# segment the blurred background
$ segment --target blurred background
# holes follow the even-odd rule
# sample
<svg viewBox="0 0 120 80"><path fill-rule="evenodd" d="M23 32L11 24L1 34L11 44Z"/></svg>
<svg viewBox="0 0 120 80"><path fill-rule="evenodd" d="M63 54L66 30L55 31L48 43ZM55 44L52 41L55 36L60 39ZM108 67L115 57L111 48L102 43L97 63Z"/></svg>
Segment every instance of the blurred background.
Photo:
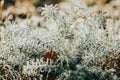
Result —
<svg viewBox="0 0 120 80"><path fill-rule="evenodd" d="M55 4L53 5L58 4L60 9L62 7L63 9L65 5L65 8L68 4L69 0L0 0L0 12L2 12L2 14L1 18L3 19L8 18L8 16L12 14L13 16L13 14L16 15L21 18L30 18L28 17L39 15L40 11L40 8L44 6L45 4L49 5L51 4ZM107 17L109 17L110 19L110 17L118 19L120 18L120 0L83 0L86 2L87 6L94 9L97 5L98 6L105 10L106 12L107 10Z"/></svg>

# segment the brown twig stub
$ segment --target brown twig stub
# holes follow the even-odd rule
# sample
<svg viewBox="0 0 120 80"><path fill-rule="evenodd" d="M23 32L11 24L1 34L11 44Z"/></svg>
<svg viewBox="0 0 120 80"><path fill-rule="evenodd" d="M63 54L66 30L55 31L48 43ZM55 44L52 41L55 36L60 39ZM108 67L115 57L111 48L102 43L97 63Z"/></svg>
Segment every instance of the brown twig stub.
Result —
<svg viewBox="0 0 120 80"><path fill-rule="evenodd" d="M4 0L0 0L0 10L2 10L4 5Z"/></svg>

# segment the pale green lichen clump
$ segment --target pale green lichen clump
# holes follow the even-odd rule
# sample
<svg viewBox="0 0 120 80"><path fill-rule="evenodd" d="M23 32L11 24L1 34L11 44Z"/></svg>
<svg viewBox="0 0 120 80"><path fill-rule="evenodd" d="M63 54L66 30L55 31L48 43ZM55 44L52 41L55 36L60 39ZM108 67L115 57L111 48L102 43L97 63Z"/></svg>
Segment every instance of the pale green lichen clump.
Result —
<svg viewBox="0 0 120 80"><path fill-rule="evenodd" d="M106 13L102 10L101 9L97 9L94 11L88 8L82 0L70 0L71 6L71 8L67 11L62 10L57 7L57 5L53 6L54 5L46 5L42 9L42 17L37 17L21 21L22 20L16 19L15 22L10 23L6 20L4 23L4 26L0 24L0 30L1 30L0 34L1 39L0 50L0 79L3 80L14 80L19 79L24 80L22 79L29 80L115 80L117 79L116 70L112 68L108 68L103 66L99 63L101 61L102 57L109 54L109 53L114 54L116 54L120 52L120 20L116 21L114 21L111 19L106 19L104 15ZM58 59L54 61L51 57L50 59L50 63L49 60L45 61L43 59L45 55L45 53L50 50L51 50L55 51L58 57Z"/></svg>

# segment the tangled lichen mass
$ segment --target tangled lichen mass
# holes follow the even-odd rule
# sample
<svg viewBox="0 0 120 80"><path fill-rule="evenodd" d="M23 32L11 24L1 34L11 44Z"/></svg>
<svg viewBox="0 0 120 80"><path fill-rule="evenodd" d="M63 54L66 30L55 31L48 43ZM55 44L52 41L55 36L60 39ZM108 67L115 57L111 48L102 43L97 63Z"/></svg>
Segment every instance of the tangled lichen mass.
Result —
<svg viewBox="0 0 120 80"><path fill-rule="evenodd" d="M28 0L10 0L10 2L6 0L0 0L0 80L119 80L120 78L120 17L119 15L120 7L118 4L120 1L118 0L107 0L103 1L103 0L97 2L97 0L90 0L91 2L88 1L87 4L82 0L56 0L56 3L52 0L34 0L36 1ZM109 10L107 11L105 9L112 5L111 9L115 10L115 14L111 14Z"/></svg>

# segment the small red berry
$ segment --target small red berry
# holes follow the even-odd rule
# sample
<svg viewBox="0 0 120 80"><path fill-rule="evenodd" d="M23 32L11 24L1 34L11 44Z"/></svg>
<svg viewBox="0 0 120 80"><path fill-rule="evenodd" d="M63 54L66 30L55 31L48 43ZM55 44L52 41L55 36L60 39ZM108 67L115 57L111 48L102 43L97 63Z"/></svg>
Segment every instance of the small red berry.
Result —
<svg viewBox="0 0 120 80"><path fill-rule="evenodd" d="M55 51L51 50L50 50L46 52L44 56L43 61L47 62L47 58L48 60L48 65L50 63L50 59L55 61L59 58L58 57Z"/></svg>

